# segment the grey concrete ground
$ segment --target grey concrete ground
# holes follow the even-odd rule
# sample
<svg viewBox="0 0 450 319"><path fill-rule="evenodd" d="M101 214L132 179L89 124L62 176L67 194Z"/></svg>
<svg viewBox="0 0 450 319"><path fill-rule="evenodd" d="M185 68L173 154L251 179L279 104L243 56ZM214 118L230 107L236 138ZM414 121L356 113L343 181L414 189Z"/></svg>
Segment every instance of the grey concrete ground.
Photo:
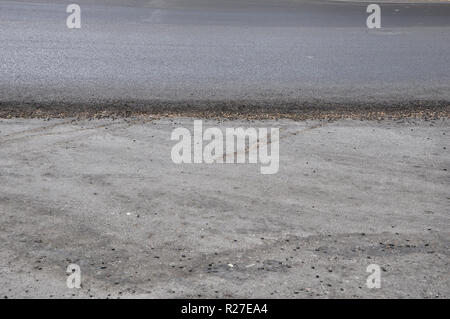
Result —
<svg viewBox="0 0 450 319"><path fill-rule="evenodd" d="M335 122L309 121L206 121L204 125L224 127L249 126L280 127L280 172L275 175L261 175L257 165L208 165L204 164L178 165L172 163L170 134L175 127L192 128L193 119L185 118L153 120L133 119L77 121L67 119L63 120L13 119L0 121L0 294L1 298L24 297L286 297L393 297L448 298L450 294L450 269L449 230L450 184L449 119L433 120L364 121L344 120ZM73 291L66 287L66 266L71 263L80 264L82 272L82 289ZM373 263L382 266L382 288L369 290L366 286L366 267Z"/></svg>

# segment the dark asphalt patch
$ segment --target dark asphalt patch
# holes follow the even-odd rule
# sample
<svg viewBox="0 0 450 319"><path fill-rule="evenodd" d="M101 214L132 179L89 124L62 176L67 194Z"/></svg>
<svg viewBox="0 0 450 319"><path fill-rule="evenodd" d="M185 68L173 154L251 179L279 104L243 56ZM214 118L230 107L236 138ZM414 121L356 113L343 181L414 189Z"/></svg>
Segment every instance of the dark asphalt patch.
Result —
<svg viewBox="0 0 450 319"><path fill-rule="evenodd" d="M320 101L301 102L291 101L196 101L128 100L109 100L105 101L93 101L74 103L61 101L35 102L23 102L13 101L0 102L0 118L98 118L143 116L160 118L177 116L183 117L246 119L268 119L287 118L296 120L317 119L327 119L332 120L344 118L361 119L416 118L448 118L450 113L450 102L444 100L426 101L396 101L374 102L342 101L338 102Z"/></svg>

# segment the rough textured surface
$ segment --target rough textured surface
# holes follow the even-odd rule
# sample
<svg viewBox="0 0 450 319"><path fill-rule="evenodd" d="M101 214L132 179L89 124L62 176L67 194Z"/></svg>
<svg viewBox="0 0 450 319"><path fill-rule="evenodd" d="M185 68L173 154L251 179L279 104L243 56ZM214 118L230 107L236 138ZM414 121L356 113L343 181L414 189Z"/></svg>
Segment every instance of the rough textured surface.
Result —
<svg viewBox="0 0 450 319"><path fill-rule="evenodd" d="M200 108L207 104L210 110L224 109L229 111L239 106L245 109L268 107L281 108L286 104L300 112L307 108L319 108L323 105L350 106L354 108L376 108L397 104L412 110L419 101L424 107L447 106L450 98L450 5L382 5L382 30L368 30L366 26L366 4L266 0L262 1L177 0L141 1L82 1L82 29L67 30L65 7L70 1L42 1L31 2L0 1L0 110L22 107L32 110L45 107L70 111L73 105L82 105L86 108L101 108L112 104L124 109L137 105L152 110L164 112L170 107L186 110Z"/></svg>
<svg viewBox="0 0 450 319"><path fill-rule="evenodd" d="M276 101L272 102L262 101L258 102L252 101L153 101L126 101L116 100L94 105L90 104L66 103L62 104L53 102L34 104L12 103L0 103L0 118L74 118L82 119L91 118L122 118L133 117L150 118L173 117L191 117L225 119L291 119L295 120L318 119L332 120L350 118L350 119L371 120L412 118L430 119L450 118L450 103L443 101L437 101L424 103L420 101L395 102L390 104L382 103L367 103L363 108L357 103L301 103Z"/></svg>
<svg viewBox="0 0 450 319"><path fill-rule="evenodd" d="M275 175L261 175L257 165L174 165L170 157L172 128L182 126L192 129L192 119L178 118L152 121L135 119L75 121L69 120L10 119L0 121L0 294L1 298L24 297L243 297L407 297L442 298L450 296L449 270L450 188L449 120L445 119L434 120L366 121L343 120L331 123L324 121L205 121L204 126L248 126L280 127L280 172ZM71 263L80 264L82 272L82 290L66 289L66 267ZM374 262L383 268L381 289L366 289L366 267Z"/></svg>
<svg viewBox="0 0 450 319"><path fill-rule="evenodd" d="M382 4L382 30L366 30L366 4L295 0L77 0L82 7L82 30L67 30L65 7L71 0L0 1L0 297L103 297L288 297L398 297L449 298L450 157L449 153L450 63L450 5ZM171 160L171 130L177 126L190 127L197 116L207 120L205 126L281 127L279 174L262 176L257 165L175 165ZM74 291L66 287L66 267L73 262L82 266L82 288ZM382 267L382 289L369 290L366 286L366 267L374 262Z"/></svg>

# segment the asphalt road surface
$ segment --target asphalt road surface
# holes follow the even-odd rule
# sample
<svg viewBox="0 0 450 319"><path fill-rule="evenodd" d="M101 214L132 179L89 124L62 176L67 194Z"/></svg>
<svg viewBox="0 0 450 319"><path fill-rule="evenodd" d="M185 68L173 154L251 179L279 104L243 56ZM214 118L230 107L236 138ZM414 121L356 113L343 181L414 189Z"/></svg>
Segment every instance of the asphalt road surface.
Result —
<svg viewBox="0 0 450 319"><path fill-rule="evenodd" d="M250 1L163 0L153 1L78 1L82 10L82 28L69 30L66 26L66 5L74 1L0 1L0 109L12 112L22 108L75 108L137 107L154 110L169 108L177 109L227 107L243 110L247 108L293 108L347 105L355 108L369 106L388 107L394 105L410 108L419 104L448 108L450 95L450 4L382 4L382 29L370 31L366 26L366 4L318 1L278 1L272 0Z"/></svg>

